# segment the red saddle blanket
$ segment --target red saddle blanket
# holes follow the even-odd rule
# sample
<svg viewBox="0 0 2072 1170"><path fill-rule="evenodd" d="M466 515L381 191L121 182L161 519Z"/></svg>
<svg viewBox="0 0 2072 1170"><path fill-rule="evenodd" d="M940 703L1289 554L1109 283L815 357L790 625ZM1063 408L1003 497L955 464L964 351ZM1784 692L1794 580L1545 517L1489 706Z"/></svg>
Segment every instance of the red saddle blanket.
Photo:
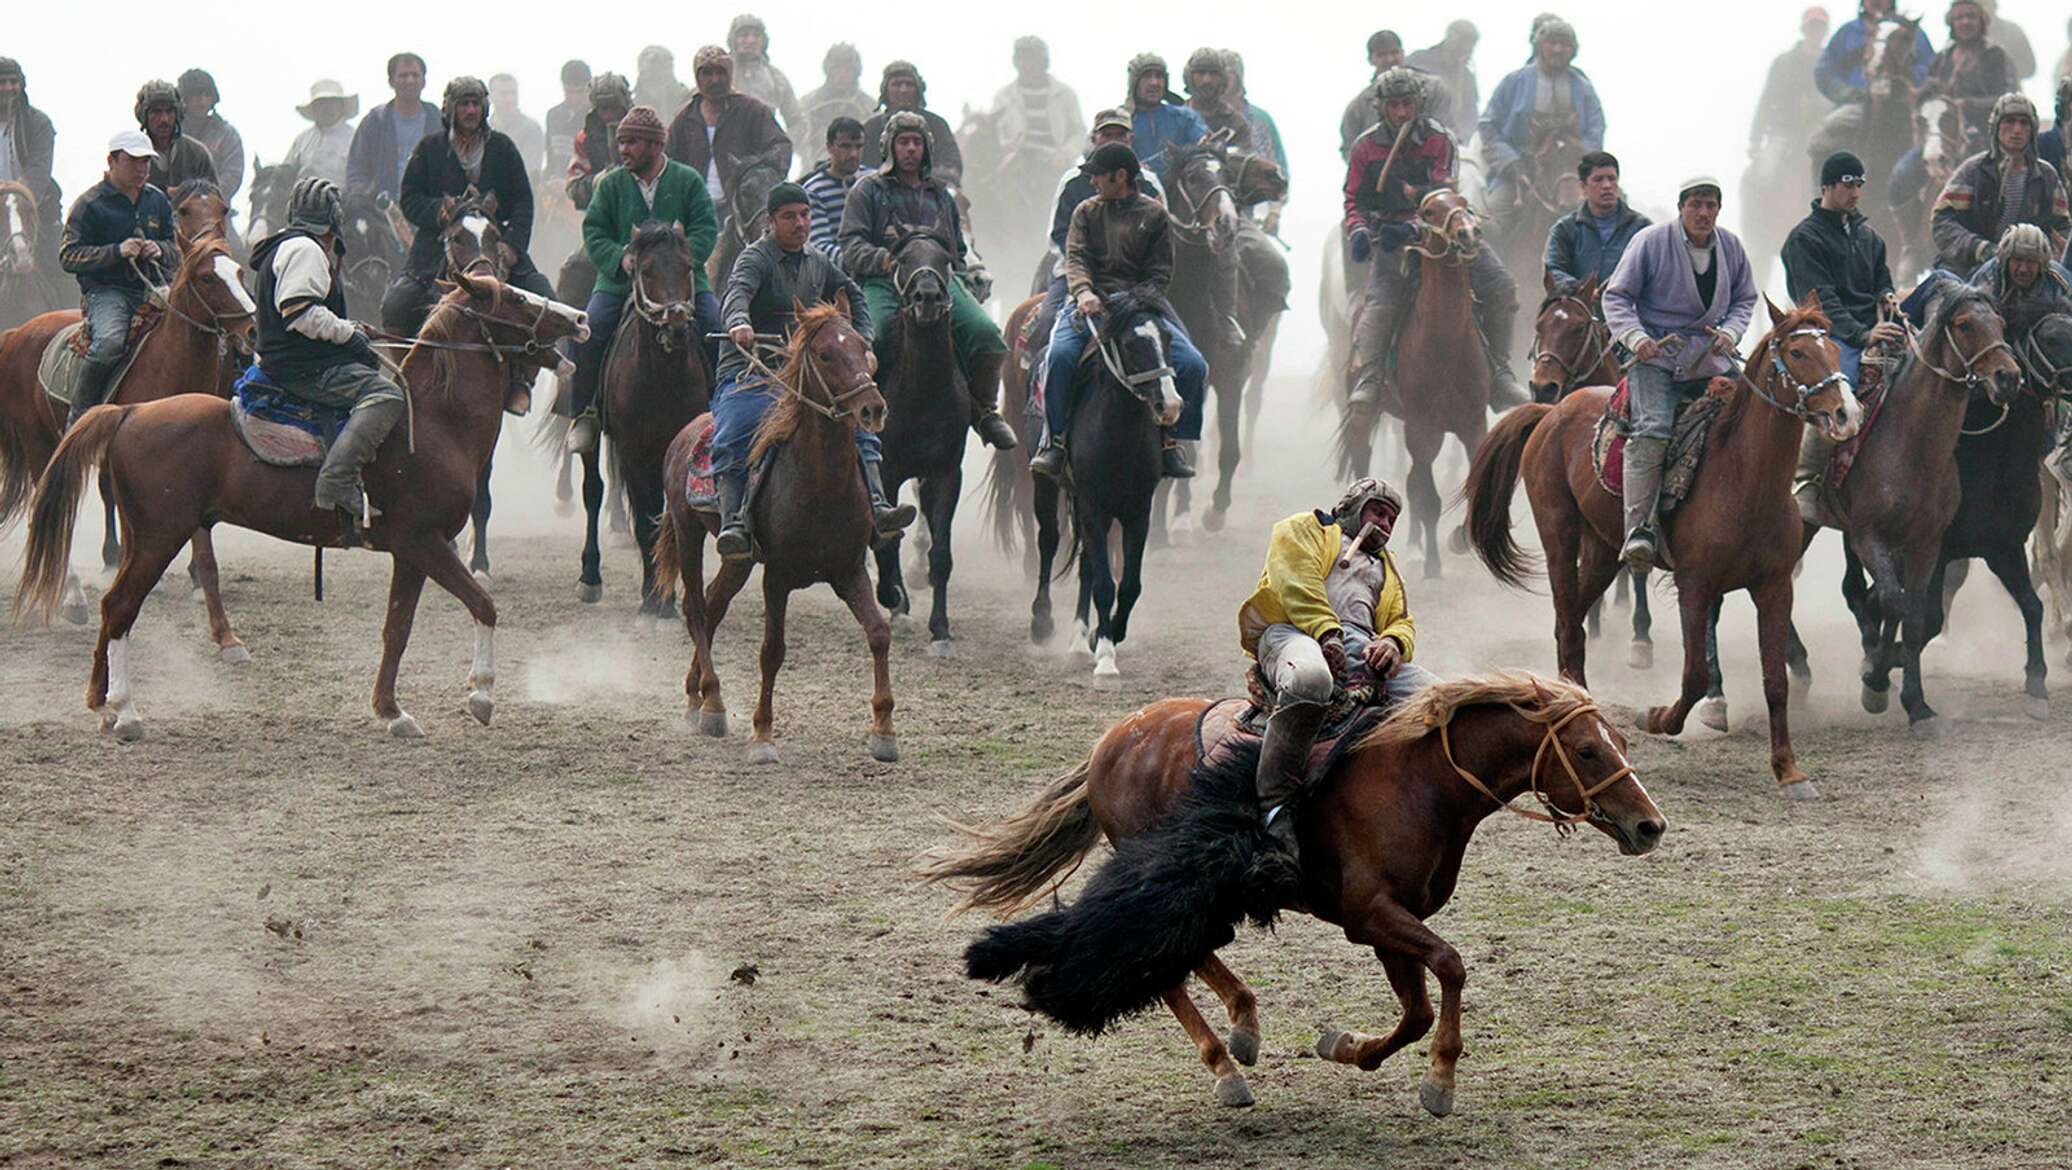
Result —
<svg viewBox="0 0 2072 1170"><path fill-rule="evenodd" d="M1831 455L1827 470L1827 487L1831 490L1839 490L1852 469L1873 426L1880 416L1887 386L1882 363L1865 360L1861 366L1861 384L1859 388L1859 400L1863 415L1857 433L1850 439L1836 446Z"/></svg>
<svg viewBox="0 0 2072 1170"><path fill-rule="evenodd" d="M713 442L716 427L713 416L708 413L700 416L692 422L692 445L688 459L686 492L688 505L695 511L718 511L715 477L712 466Z"/></svg>
<svg viewBox="0 0 2072 1170"><path fill-rule="evenodd" d="M144 339L163 317L163 310L157 303L147 300L134 311L130 323L123 360L125 365L138 348ZM91 321L81 321L81 327L70 335L69 344L76 355L83 358L87 355L91 341Z"/></svg>
<svg viewBox="0 0 2072 1170"><path fill-rule="evenodd" d="M1196 730L1197 765L1209 763L1213 754L1256 749L1264 733L1266 715L1247 699L1228 698L1211 702L1198 718ZM1360 738L1383 718L1385 712L1377 707L1344 703L1330 712L1312 747L1307 768L1308 784L1315 785L1328 773L1345 751L1357 745Z"/></svg>
<svg viewBox="0 0 2072 1170"><path fill-rule="evenodd" d="M1687 497L1701 462L1710 425L1725 404L1734 383L1727 378L1713 378L1704 394L1684 408L1677 417L1665 458L1659 508L1665 516ZM1606 406L1593 442L1593 460L1600 486L1614 495L1623 495L1623 457L1631 425L1630 397L1626 380L1622 378Z"/></svg>

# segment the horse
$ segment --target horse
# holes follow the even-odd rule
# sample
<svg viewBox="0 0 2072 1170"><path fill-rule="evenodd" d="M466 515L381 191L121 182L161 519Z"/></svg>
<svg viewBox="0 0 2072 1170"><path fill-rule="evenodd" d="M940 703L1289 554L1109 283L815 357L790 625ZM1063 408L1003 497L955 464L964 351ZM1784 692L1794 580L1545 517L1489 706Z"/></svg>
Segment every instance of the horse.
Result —
<svg viewBox="0 0 2072 1170"><path fill-rule="evenodd" d="M765 160L756 160L738 168L726 196L726 204L719 240L708 263L708 276L714 286L724 289L739 255L762 236L768 219L767 199L770 191L785 178L782 171Z"/></svg>
<svg viewBox="0 0 2072 1170"><path fill-rule="evenodd" d="M200 388L227 400L245 357L253 351L256 309L244 287L242 270L220 237L200 242L183 257L166 294L166 317L137 344L130 367L113 390L111 401L120 404L141 403ZM55 335L83 318L77 310L45 313L0 336L0 529L24 514L62 436L67 406L49 397L40 380L40 364ZM242 663L250 658L223 609L212 541L206 527L193 531L190 578L204 593L213 639L223 660ZM123 557L114 496L104 476L101 486L105 515L102 561L111 570ZM87 617L85 596L75 576L63 580L63 609L66 620L83 625Z"/></svg>
<svg viewBox="0 0 2072 1170"><path fill-rule="evenodd" d="M339 540L339 518L311 504L316 468L281 468L257 461L235 431L229 402L209 395L181 394L140 404L102 405L87 412L59 445L35 492L15 618L49 614L63 588L73 523L87 470L98 462L109 468L125 537L122 566L102 601L101 627L86 699L120 741L133 742L145 734L130 675L130 630L145 598L189 533L225 521L288 541L322 547ZM395 678L427 575L460 600L476 621L475 659L468 679L470 713L486 726L493 711L495 605L448 543L466 521L478 471L500 432L507 361L538 363L555 360L550 344L563 336L587 334L584 314L488 278L461 272L454 289L436 306L400 370L412 410L365 470L365 491L380 515L367 534L373 546L391 554L394 565L373 707L390 736L422 737L422 727L396 702Z"/></svg>
<svg viewBox="0 0 2072 1170"><path fill-rule="evenodd" d="M985 208L988 222L1016 229L995 232L986 249L991 270L1002 275L1001 289L1019 288L1022 277L1040 268L1049 246L1047 232L1057 178L1066 161L1059 147L1002 143L997 114L965 106L955 137L963 152L962 188L972 203Z"/></svg>
<svg viewBox="0 0 2072 1170"><path fill-rule="evenodd" d="M665 503L663 468L670 442L710 406L709 378L702 355L703 340L695 328L695 261L681 226L651 221L637 228L626 249L634 264L630 302L598 377L604 437L611 443L618 478L630 502L635 535L642 554L643 582L640 614L666 618L672 600L657 587L652 555ZM599 519L605 489L596 446L581 454L586 522L578 598L593 604L601 598Z"/></svg>
<svg viewBox="0 0 2072 1170"><path fill-rule="evenodd" d="M805 309L799 316L776 375L778 397L763 418L750 453L753 464L770 457L760 485L747 506L763 576L765 618L759 695L753 718L750 760L765 764L779 761L774 740L774 683L785 657L785 619L790 593L818 582L829 584L862 626L873 659L874 683L867 751L880 762L898 761L889 670L890 625L873 599L864 554L872 536L869 501L856 452L856 429L881 432L889 410L870 373L870 344L849 325L849 304L840 294L834 303ZM717 512L694 508L687 495L692 448L711 417L703 414L672 440L662 467L666 505L652 556L657 593L682 585L682 612L694 649L685 681L688 718L695 713L704 735L726 736L727 716L712 658L713 635L751 571L752 562L723 562L709 585L701 589L704 540L720 530Z"/></svg>
<svg viewBox="0 0 2072 1170"><path fill-rule="evenodd" d="M1601 315L1602 288L1595 273L1567 293L1556 293L1552 274L1542 276L1546 295L1536 315L1527 382L1534 401L1553 405L1581 386L1610 386L1622 375L1610 332ZM1652 623L1647 592L1648 571L1622 568L1616 582L1616 603L1626 604L1631 589L1633 636L1628 652L1629 666L1639 671L1653 667ZM1589 634L1593 639L1601 633L1602 601L1590 610Z"/></svg>
<svg viewBox="0 0 2072 1170"><path fill-rule="evenodd" d="M0 182L0 329L13 328L40 314L57 309L68 300L68 283L54 264L56 249L46 237L40 206L31 189L24 182Z"/></svg>
<svg viewBox="0 0 2072 1170"><path fill-rule="evenodd" d="M1439 521L1443 505L1432 467L1449 433L1473 453L1486 433L1491 380L1487 361L1476 361L1484 352L1469 282L1470 268L1484 243L1479 219L1458 190L1438 187L1423 198L1414 218L1419 240L1405 247L1404 263L1414 253L1420 274L1413 303L1407 310L1394 347L1394 385L1411 465L1407 481L1411 540L1424 536L1424 574L1429 580L1441 576ZM1340 468L1350 475L1365 475L1371 459L1372 434L1380 412L1346 407L1337 440ZM1397 263L1394 257L1380 256L1374 263Z"/></svg>
<svg viewBox="0 0 2072 1170"><path fill-rule="evenodd" d="M229 203L213 180L195 178L179 184L168 195L174 209L176 247L183 255L192 250L198 242L209 239L229 240Z"/></svg>
<svg viewBox="0 0 2072 1170"><path fill-rule="evenodd" d="M1028 467L1040 443L1045 423L1037 407L1034 390L1047 345L1048 335L1024 337L1041 308L1043 294L1031 295L1009 311L1002 332L1010 348L1010 360L1003 369L1001 413L1017 436L1016 448L992 451L984 481L985 515L997 549L1010 555L1018 548L1024 551L1026 571L1036 574L1035 478Z"/></svg>
<svg viewBox="0 0 2072 1170"><path fill-rule="evenodd" d="M1774 328L1758 342L1739 376L1712 384L1725 400L1710 425L1706 453L1690 492L1664 531L1681 610L1684 656L1681 694L1673 705L1650 708L1641 724L1649 732L1676 735L1710 683L1704 644L1718 598L1733 590L1748 589L1757 607L1773 774L1788 799L1813 799L1819 794L1797 763L1788 733L1785 652L1802 523L1790 489L1804 427L1810 421L1836 442L1848 440L1860 425L1862 410L1840 370L1840 354L1827 332L1828 320L1812 300L1785 312L1765 302ZM1613 580L1624 535L1622 500L1599 484L1591 453L1596 431L1611 394L1607 387L1578 389L1556 405L1529 403L1509 410L1475 453L1464 490L1472 548L1500 583L1520 586L1531 564L1512 539L1509 509L1522 472L1543 548L1556 611L1555 634L1561 674L1586 686L1583 616Z"/></svg>
<svg viewBox="0 0 2072 1170"><path fill-rule="evenodd" d="M1084 365L1091 366L1090 384L1080 394L1070 424L1067 448L1074 551L1079 563L1080 590L1076 607L1075 643L1093 654L1095 676L1115 677L1117 647L1126 639L1129 617L1141 591L1142 566L1155 492L1161 481L1163 435L1160 427L1176 421L1182 408L1170 359L1170 330L1161 301L1124 292L1108 296ZM1053 632L1049 583L1059 543L1059 483L1049 479L1036 480L1033 504L1038 534L1038 590L1032 605L1031 639L1046 643ZM1119 589L1110 562L1110 531L1119 528L1123 561Z"/></svg>
<svg viewBox="0 0 2072 1170"><path fill-rule="evenodd" d="M1508 271L1517 274L1543 270L1546 241L1556 220L1578 206L1582 199L1581 181L1574 171L1585 148L1573 123L1537 134L1530 149L1519 158L1511 177L1512 205L1500 210L1484 204L1482 213L1494 222L1493 240ZM1503 356L1516 359L1515 353Z"/></svg>
<svg viewBox="0 0 2072 1170"><path fill-rule="evenodd" d="M905 481L917 480L922 515L928 525L928 579L934 595L929 622L931 657L949 657L954 650L947 608L947 589L952 569L951 530L962 482L962 466L969 406L952 339L950 321L951 254L940 240L926 232L901 229L893 245L893 283L900 292L900 306L892 320L878 323L879 383L889 407L883 434L883 478L888 498L896 499ZM911 607L898 556L902 538L881 541L875 551L878 573L876 592L878 603L894 614L907 614Z"/></svg>
<svg viewBox="0 0 2072 1170"><path fill-rule="evenodd" d="M990 929L966 951L967 974L996 981L1020 973L1028 1002L1076 1031L1091 1032L1162 999L1217 1079L1215 1096L1223 1106L1249 1106L1253 1099L1239 1066L1256 1062L1261 1035L1256 994L1213 953L1231 940L1238 912L1269 918L1247 903L1248 874L1269 850L1252 791L1258 747L1215 746L1207 763L1198 759L1196 731L1210 700L1168 699L1141 709L1110 728L1083 763L1057 779L1024 811L988 826L959 828L971 841L962 853L936 854L919 876L967 890L958 910L982 909L1008 917L1049 898L1105 835L1117 851L1072 907ZM1424 974L1438 978L1442 1000L1420 1103L1436 1117L1454 1108L1466 966L1456 949L1424 923L1452 900L1466 849L1480 823L1500 810L1552 824L1563 834L1584 823L1604 834L1626 855L1644 855L1658 844L1667 826L1629 760L1625 739L1580 686L1520 674L1437 682L1352 738L1294 812L1302 862L1297 909L1341 928L1351 943L1373 948L1402 1007L1402 1019L1386 1037L1329 1029L1315 1043L1318 1057L1372 1072L1391 1054L1423 1038L1435 1023ZM1184 984L1191 970L1221 999L1232 1025L1227 1040L1203 1018ZM1511 803L1529 791L1545 811Z"/></svg>

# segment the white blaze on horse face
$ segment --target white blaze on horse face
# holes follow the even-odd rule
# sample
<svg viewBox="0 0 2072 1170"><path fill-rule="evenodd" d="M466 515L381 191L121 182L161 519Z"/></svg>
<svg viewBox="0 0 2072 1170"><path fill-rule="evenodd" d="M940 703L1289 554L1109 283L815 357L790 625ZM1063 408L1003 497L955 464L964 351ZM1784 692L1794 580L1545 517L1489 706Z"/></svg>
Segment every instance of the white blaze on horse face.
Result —
<svg viewBox="0 0 2072 1170"><path fill-rule="evenodd" d="M1159 422L1163 426L1170 426L1177 421L1183 405L1177 393L1175 379L1172 373L1168 372L1160 376ZM1134 332L1148 341L1159 356L1161 366L1170 371L1170 360L1156 323L1147 318L1135 327Z"/></svg>
<svg viewBox="0 0 2072 1170"><path fill-rule="evenodd" d="M1837 414L1833 437L1840 441L1854 437L1860 427L1863 414L1862 407L1849 382L1845 379L1838 383L1841 399L1841 404Z"/></svg>
<svg viewBox="0 0 2072 1170"><path fill-rule="evenodd" d="M472 235L478 247L484 246L490 224L486 217L478 215L464 216L461 222L463 229Z"/></svg>
<svg viewBox="0 0 2072 1170"><path fill-rule="evenodd" d="M537 311L543 306L552 314L579 330L578 341L587 340L589 335L586 312L539 295L513 285L507 285L506 290L531 308Z"/></svg>
<svg viewBox="0 0 2072 1170"><path fill-rule="evenodd" d="M240 266L228 255L217 255L213 261L213 271L231 293L234 299L244 312L248 314L256 312L255 304L242 283Z"/></svg>

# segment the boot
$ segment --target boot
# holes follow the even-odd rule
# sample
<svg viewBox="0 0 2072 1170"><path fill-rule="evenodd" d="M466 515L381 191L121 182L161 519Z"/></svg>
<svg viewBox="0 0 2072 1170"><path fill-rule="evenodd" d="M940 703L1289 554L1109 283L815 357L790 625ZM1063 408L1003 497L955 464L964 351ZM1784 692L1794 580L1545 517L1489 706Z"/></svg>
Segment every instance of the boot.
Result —
<svg viewBox="0 0 2072 1170"><path fill-rule="evenodd" d="M1003 353L980 355L973 359L969 387L973 412L972 428L985 443L1001 450L1011 450L1019 445L1012 429L996 408L1002 372L1008 354Z"/></svg>
<svg viewBox="0 0 2072 1170"><path fill-rule="evenodd" d="M1620 557L1630 569L1643 570L1653 567L1657 557L1658 543L1654 525L1667 442L1661 439L1634 436L1628 439L1625 447L1623 495L1627 535Z"/></svg>
<svg viewBox="0 0 2072 1170"><path fill-rule="evenodd" d="M1479 332L1484 343L1491 379L1490 408L1503 411L1530 401L1530 395L1517 381L1510 364L1516 314L1514 309L1503 306L1490 306L1478 316Z"/></svg>
<svg viewBox="0 0 2072 1170"><path fill-rule="evenodd" d="M404 401L387 399L354 408L330 449L316 477L313 504L318 509L331 509L342 513L341 529L351 547L359 542L359 518L378 514L366 505L361 470L374 459L382 443L406 411Z"/></svg>
<svg viewBox="0 0 2072 1170"><path fill-rule="evenodd" d="M1257 765L1255 782L1260 806L1266 813L1265 831L1282 848L1299 873L1299 850L1296 831L1296 803L1306 785L1309 754L1328 709L1327 704L1312 702L1283 702L1269 717Z"/></svg>
<svg viewBox="0 0 2072 1170"><path fill-rule="evenodd" d="M576 415L571 424L567 440L569 452L577 454L585 454L595 449L599 431L598 417L595 408L591 407Z"/></svg>
<svg viewBox="0 0 2072 1170"><path fill-rule="evenodd" d="M746 475L738 472L728 472L719 474L717 486L722 524L715 546L724 560L736 562L750 560L753 554L743 508L746 491Z"/></svg>
<svg viewBox="0 0 2072 1170"><path fill-rule="evenodd" d="M1818 428L1807 426L1802 440L1797 469L1794 476L1794 497L1804 522L1809 525L1821 526L1822 498L1832 453L1836 444L1826 439Z"/></svg>
<svg viewBox="0 0 2072 1170"><path fill-rule="evenodd" d="M73 402L65 424L65 430L69 431L82 415L102 402L117 365L88 362L82 365L74 391Z"/></svg>
<svg viewBox="0 0 2072 1170"><path fill-rule="evenodd" d="M879 537L899 536L917 517L917 510L910 504L893 505L889 500L883 483L881 464L875 461L860 461L864 479L869 495L873 531Z"/></svg>
<svg viewBox="0 0 2072 1170"><path fill-rule="evenodd" d="M1169 436L1164 439L1161 457L1162 461L1161 474L1163 478L1186 479L1193 478L1197 472L1188 460L1178 441Z"/></svg>
<svg viewBox="0 0 2072 1170"><path fill-rule="evenodd" d="M1056 480L1062 477L1067 459L1067 451L1063 440L1053 437L1044 442L1037 453L1031 458L1030 469L1033 474Z"/></svg>

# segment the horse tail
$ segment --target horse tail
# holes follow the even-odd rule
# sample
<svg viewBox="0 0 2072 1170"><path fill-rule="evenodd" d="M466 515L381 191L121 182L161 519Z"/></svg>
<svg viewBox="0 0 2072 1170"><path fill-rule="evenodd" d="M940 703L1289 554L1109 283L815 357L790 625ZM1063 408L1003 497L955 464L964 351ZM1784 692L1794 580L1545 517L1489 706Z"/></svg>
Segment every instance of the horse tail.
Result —
<svg viewBox="0 0 2072 1170"><path fill-rule="evenodd" d="M680 517L672 503L665 502L650 559L654 572L654 594L665 597L678 585L681 574L680 541L678 531L679 524L689 519L687 515Z"/></svg>
<svg viewBox="0 0 2072 1170"><path fill-rule="evenodd" d="M1090 758L1056 779L1023 811L991 824L976 826L947 822L971 842L962 852L932 855L918 871L918 876L929 883L971 884L953 915L979 908L1009 917L1048 895L1066 880L1101 837L1086 792L1092 764Z"/></svg>
<svg viewBox="0 0 2072 1170"><path fill-rule="evenodd" d="M1521 470L1523 449L1533 432L1554 408L1548 404L1523 405L1507 412L1489 432L1475 453L1460 497L1468 506L1467 530L1475 552L1498 580L1512 586L1522 585L1526 574L1537 571L1537 558L1520 549L1513 538L1510 510Z"/></svg>
<svg viewBox="0 0 2072 1170"><path fill-rule="evenodd" d="M568 453L567 443L573 419L550 410L533 429L530 442L533 447L557 460L565 457Z"/></svg>
<svg viewBox="0 0 2072 1170"><path fill-rule="evenodd" d="M1016 520L1017 481L1020 465L1015 451L994 451L983 478L983 522L990 528L995 548L1003 554L1012 554L1019 549L1019 530Z"/></svg>
<svg viewBox="0 0 2072 1170"><path fill-rule="evenodd" d="M1141 835L1119 841L1113 858L1091 878L1077 902L1021 921L990 927L965 952L967 975L988 981L1021 980L1026 1006L1046 1014L1068 1030L1090 1036L1155 1003L1233 938L1240 920L1270 925L1277 910L1268 895L1285 890L1292 875L1271 863L1284 858L1265 834L1251 790L1258 751L1239 751L1193 775L1193 787L1172 814Z"/></svg>
<svg viewBox="0 0 2072 1170"><path fill-rule="evenodd" d="M25 511L33 496L39 469L32 466L23 438L24 428L6 425L0 427L0 531L4 531Z"/></svg>
<svg viewBox="0 0 2072 1170"><path fill-rule="evenodd" d="M85 413L60 443L36 487L31 509L22 580L13 605L13 618L17 623L34 614L47 621L61 598L69 573L69 557L79 504L90 469L101 461L132 407L101 404Z"/></svg>
<svg viewBox="0 0 2072 1170"><path fill-rule="evenodd" d="M1383 413L1377 408L1355 409L1341 399L1340 404L1341 418L1334 434L1333 457L1342 479L1366 475L1368 470L1361 464L1361 452L1371 452L1374 435Z"/></svg>

